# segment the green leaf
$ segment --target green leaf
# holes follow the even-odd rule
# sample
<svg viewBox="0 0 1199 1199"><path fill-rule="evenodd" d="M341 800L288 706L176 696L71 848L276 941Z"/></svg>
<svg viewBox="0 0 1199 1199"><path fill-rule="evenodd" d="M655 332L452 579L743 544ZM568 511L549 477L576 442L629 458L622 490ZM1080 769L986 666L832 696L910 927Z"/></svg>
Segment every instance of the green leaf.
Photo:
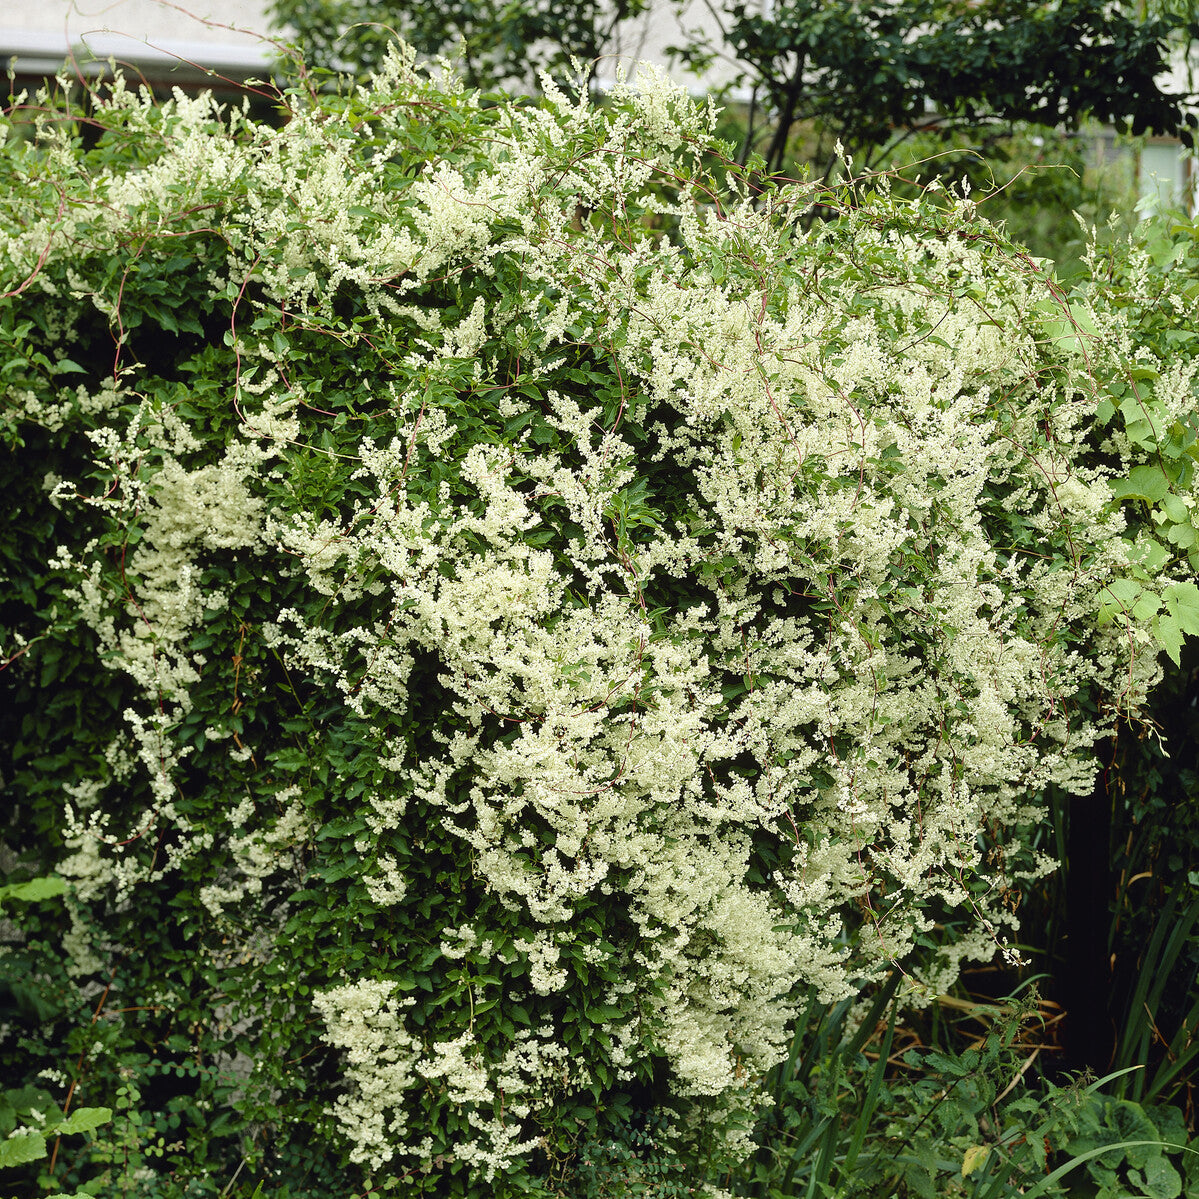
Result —
<svg viewBox="0 0 1199 1199"><path fill-rule="evenodd" d="M1151 503L1158 503L1169 491L1169 480L1159 467L1142 465L1133 468L1128 478L1109 481L1115 499L1141 499Z"/></svg>
<svg viewBox="0 0 1199 1199"><path fill-rule="evenodd" d="M1145 592L1138 599L1131 609L1133 617L1139 620L1147 620L1157 613L1163 604L1160 597L1150 592Z"/></svg>
<svg viewBox="0 0 1199 1199"><path fill-rule="evenodd" d="M1157 640L1176 666L1180 666L1180 656L1183 639L1182 632L1176 619L1167 615L1161 615L1154 621L1154 631Z"/></svg>
<svg viewBox="0 0 1199 1199"><path fill-rule="evenodd" d="M1035 307L1042 315L1042 326L1049 338L1066 350L1078 353L1086 352L1091 340L1100 336L1086 307L1077 302L1071 303L1067 309L1053 300L1038 301Z"/></svg>
<svg viewBox="0 0 1199 1199"><path fill-rule="evenodd" d="M54 1130L57 1134L64 1135L92 1130L112 1120L112 1110L105 1107L79 1108L59 1124Z"/></svg>
<svg viewBox="0 0 1199 1199"><path fill-rule="evenodd" d="M1097 597L1100 603L1098 618L1100 624L1107 624L1118 614L1130 612L1142 592L1141 586L1132 579L1120 578L1114 580L1103 588Z"/></svg>
<svg viewBox="0 0 1199 1199"><path fill-rule="evenodd" d="M1135 420L1130 420L1126 428L1126 433L1130 441L1134 444L1145 449L1152 450L1157 448L1158 442L1157 431L1151 420L1142 418Z"/></svg>
<svg viewBox="0 0 1199 1199"><path fill-rule="evenodd" d="M19 1165L40 1159L48 1155L45 1137L39 1132L26 1131L9 1137L0 1142L0 1167Z"/></svg>
<svg viewBox="0 0 1199 1199"><path fill-rule="evenodd" d="M1167 539L1173 544L1182 549L1189 549L1194 546L1199 535L1193 525L1189 521L1172 524L1168 527L1166 533Z"/></svg>
<svg viewBox="0 0 1199 1199"><path fill-rule="evenodd" d="M66 891L66 881L56 876L44 876L19 883L0 886L0 907L6 900L13 899L30 902L52 898Z"/></svg>
<svg viewBox="0 0 1199 1199"><path fill-rule="evenodd" d="M1178 1172L1163 1155L1150 1156L1144 1165L1144 1187L1146 1195L1154 1199L1177 1199L1182 1193L1182 1179Z"/></svg>
<svg viewBox="0 0 1199 1199"><path fill-rule="evenodd" d="M1141 537L1135 546L1129 549L1129 559L1143 569L1146 577L1158 574L1171 560L1173 556L1157 539L1150 537Z"/></svg>
<svg viewBox="0 0 1199 1199"><path fill-rule="evenodd" d="M1173 494L1167 494L1161 500L1159 506L1174 523L1190 523L1190 512L1186 505L1181 498Z"/></svg>
<svg viewBox="0 0 1199 1199"><path fill-rule="evenodd" d="M1169 585L1165 590L1164 597L1167 608L1171 615L1176 618L1182 631L1190 636L1199 635L1199 586L1190 582L1180 582Z"/></svg>

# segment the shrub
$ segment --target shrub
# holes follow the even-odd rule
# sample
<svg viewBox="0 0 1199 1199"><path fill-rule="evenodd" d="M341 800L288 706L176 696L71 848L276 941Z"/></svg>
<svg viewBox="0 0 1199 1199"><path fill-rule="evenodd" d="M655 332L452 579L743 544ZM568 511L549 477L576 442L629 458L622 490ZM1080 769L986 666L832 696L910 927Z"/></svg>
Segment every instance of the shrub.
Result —
<svg viewBox="0 0 1199 1199"><path fill-rule="evenodd" d="M56 1164L60 1183L122 1184L144 1195L216 1194L269 1175L268 1194L327 1196L365 1188L440 1195L550 1193L606 1166L605 1145L653 1144L652 1171L677 1158L695 1185L748 1151L763 1075L786 1056L791 1026L806 1004L855 996L893 961L927 994L1005 938L1022 887L1052 864L1032 846L1041 788L1090 789L1092 743L1154 683L1157 649L1199 629L1199 595L1182 562L1151 538L1150 508L1191 519L1191 462L1095 417L1111 390L1095 356L1147 370L1119 323L1064 304L1047 276L961 200L798 190L717 192L704 170L714 116L654 77L600 108L545 83L545 101L488 105L397 51L369 90L325 97L290 91L282 129L182 96L159 108L118 82L89 109L86 147L70 113L43 108L3 160L4 485L16 512L2 545L11 850L28 872L54 870L71 883L65 907L31 917L23 932L75 980L56 1027L83 1101L146 1113ZM1184 421L1191 380L1155 358L1163 410ZM4 1051L14 1080L44 1066L45 1045L27 1036ZM816 202L837 218L809 233L799 219Z"/></svg>

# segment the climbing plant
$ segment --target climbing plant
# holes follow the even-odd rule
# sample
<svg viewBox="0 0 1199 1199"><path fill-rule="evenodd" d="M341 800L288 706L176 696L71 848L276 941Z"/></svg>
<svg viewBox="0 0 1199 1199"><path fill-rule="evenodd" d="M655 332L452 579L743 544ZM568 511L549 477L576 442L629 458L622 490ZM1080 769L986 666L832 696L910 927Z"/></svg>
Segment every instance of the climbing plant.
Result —
<svg viewBox="0 0 1199 1199"><path fill-rule="evenodd" d="M117 81L82 114L27 97L6 118L33 128L0 158L4 484L13 516L0 539L6 878L56 874L67 889L16 927L5 958L59 978L51 1011L17 1013L4 1043L4 1076L19 1081L51 1068L64 1120L80 1102L120 1114L55 1152L46 1187L125 1185L144 1195L218 1195L267 1180L267 1194L548 1195L613 1166L613 1131L684 1164L694 1186L749 1154L763 1076L785 1057L798 1013L859 994L897 964L909 1004L949 986L963 963L1006 947L1022 890L1053 865L1036 844L1044 788L1091 789L1094 742L1142 707L1168 654L1199 629L1194 567L1191 371L1145 348L1116 308L1070 297L959 195L895 199L881 176L833 190L756 190L733 168L711 177L713 113L650 73L599 106L546 80L543 100L488 103L398 48L369 87L338 95L287 90L282 128L182 95L161 106ZM834 218L807 230L810 205Z"/></svg>

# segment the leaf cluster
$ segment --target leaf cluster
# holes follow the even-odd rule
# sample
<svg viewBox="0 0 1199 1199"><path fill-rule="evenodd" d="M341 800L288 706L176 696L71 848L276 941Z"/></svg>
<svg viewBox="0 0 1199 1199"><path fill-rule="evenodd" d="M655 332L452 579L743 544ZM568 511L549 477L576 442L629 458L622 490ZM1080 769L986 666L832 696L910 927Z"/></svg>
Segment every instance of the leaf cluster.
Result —
<svg viewBox="0 0 1199 1199"><path fill-rule="evenodd" d="M1038 869L1026 835L1036 817L1003 753L1019 754L1028 777L1087 775L1090 713L1117 691L1132 706L1196 612L1177 512L1192 484L1187 422L1147 441L1129 407L1119 442L1096 430L1091 347L1128 357L1117 318L1061 297L1039 267L954 199L896 200L878 178L841 191L719 189L702 164L713 148L706 114L663 85L598 108L577 95L493 105L414 68L411 54L389 57L372 89L336 96L293 89L283 130L196 100L156 107L117 85L91 108L104 133L85 144L54 109L1 161L5 275L0 334L10 352L0 477L23 519L1 539L6 841L16 859L71 881L52 908L25 914L10 961L57 985L55 1011L27 1010L2 1063L21 1088L52 1060L86 1102L118 1115L54 1159L55 1185L100 1191L121 1181L148 1197L224 1195L267 1177L279 1197L364 1192L449 1196L551 1194L574 1172L592 1191L614 1176L694 1185L745 1151L759 1087L805 1007L807 1026L895 955L935 981L993 947L1003 899ZM1008 1048L1001 1037L964 1064L920 1059L950 1100L916 1087L912 1128L988 1118ZM851 1035L841 1075L817 1054L780 1109L814 1105L826 1130L842 1128L845 1085L867 1043ZM983 829L1011 832L999 873L978 848ZM837 218L809 238L799 216L817 203ZM841 1046L849 1001L829 1016L826 1048ZM4 901L52 897L19 878ZM855 1130L851 1158L876 1160Z"/></svg>

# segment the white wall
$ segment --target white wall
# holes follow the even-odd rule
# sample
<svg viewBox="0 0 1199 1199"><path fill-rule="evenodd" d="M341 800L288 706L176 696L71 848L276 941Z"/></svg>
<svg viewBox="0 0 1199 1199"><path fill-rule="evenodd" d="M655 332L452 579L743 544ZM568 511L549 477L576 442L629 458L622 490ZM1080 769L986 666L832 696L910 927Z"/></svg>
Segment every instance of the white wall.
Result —
<svg viewBox="0 0 1199 1199"><path fill-rule="evenodd" d="M26 74L54 68L71 48L79 55L105 59L111 55L140 66L184 60L239 72L265 70L272 56L271 46L254 33L267 30L266 0L194 0L181 6L151 0L0 0L0 59L18 58L18 69Z"/></svg>
<svg viewBox="0 0 1199 1199"><path fill-rule="evenodd" d="M686 35L697 28L703 30L715 44L720 44L719 24L704 0L688 0L679 13L668 0L652 0L648 12L621 24L612 48L611 57L597 66L597 75L606 80L615 76L615 62L623 62L631 75L633 65L642 61L655 62L664 68L676 81L696 93L707 87L717 87L729 82L737 71L731 54L717 61L701 79L681 68L669 64L667 53L668 47L682 45L692 40ZM720 8L719 0L714 0L714 7Z"/></svg>

